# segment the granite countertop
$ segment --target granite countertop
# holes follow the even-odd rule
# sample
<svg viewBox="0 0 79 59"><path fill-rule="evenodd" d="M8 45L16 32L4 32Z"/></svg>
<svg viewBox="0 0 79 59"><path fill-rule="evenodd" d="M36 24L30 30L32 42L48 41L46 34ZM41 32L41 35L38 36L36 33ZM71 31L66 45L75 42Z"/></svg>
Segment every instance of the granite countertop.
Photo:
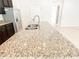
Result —
<svg viewBox="0 0 79 59"><path fill-rule="evenodd" d="M0 22L0 26L2 26L9 23L13 23L11 22Z"/></svg>
<svg viewBox="0 0 79 59"><path fill-rule="evenodd" d="M36 57L40 57L38 56L47 57L65 57L69 56L70 57L74 57L79 56L79 50L70 42L65 38L61 35L63 34L61 34L54 29L53 30L52 26L47 23L42 23L44 24L41 24L40 30L23 30L17 33L10 38L0 46L0 57L31 57L29 56Z"/></svg>

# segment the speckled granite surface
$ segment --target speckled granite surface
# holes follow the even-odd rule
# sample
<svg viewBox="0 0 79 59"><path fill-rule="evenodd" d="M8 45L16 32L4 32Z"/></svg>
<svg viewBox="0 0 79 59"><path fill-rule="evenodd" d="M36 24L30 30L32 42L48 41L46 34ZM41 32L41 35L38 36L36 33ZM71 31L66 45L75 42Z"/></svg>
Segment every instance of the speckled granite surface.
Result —
<svg viewBox="0 0 79 59"><path fill-rule="evenodd" d="M0 26L1 26L8 24L13 22L0 22Z"/></svg>
<svg viewBox="0 0 79 59"><path fill-rule="evenodd" d="M70 56L68 57L74 57L79 56L79 50L72 45L74 44L72 44L59 33L51 27L48 23L43 23L45 24L41 24L41 26L40 30L23 30L17 33L4 43L0 46L0 57L31 57L29 56L36 57L40 57L38 56L47 57L64 57L62 56L66 57Z"/></svg>

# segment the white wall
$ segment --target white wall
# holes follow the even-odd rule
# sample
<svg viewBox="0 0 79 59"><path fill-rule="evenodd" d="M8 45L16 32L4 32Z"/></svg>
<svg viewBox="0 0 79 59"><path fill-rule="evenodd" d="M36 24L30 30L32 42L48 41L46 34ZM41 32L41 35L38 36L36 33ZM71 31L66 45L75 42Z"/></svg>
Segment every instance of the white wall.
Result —
<svg viewBox="0 0 79 59"><path fill-rule="evenodd" d="M64 26L79 26L79 0L64 0L64 3L62 16L61 25Z"/></svg>
<svg viewBox="0 0 79 59"><path fill-rule="evenodd" d="M40 16L41 21L47 21L51 24L55 23L56 17L56 13L57 5L54 3L57 3L58 0L13 0L14 9L15 8L16 8L20 9L21 13L22 23L24 29L29 23L31 23L33 17L37 14Z"/></svg>

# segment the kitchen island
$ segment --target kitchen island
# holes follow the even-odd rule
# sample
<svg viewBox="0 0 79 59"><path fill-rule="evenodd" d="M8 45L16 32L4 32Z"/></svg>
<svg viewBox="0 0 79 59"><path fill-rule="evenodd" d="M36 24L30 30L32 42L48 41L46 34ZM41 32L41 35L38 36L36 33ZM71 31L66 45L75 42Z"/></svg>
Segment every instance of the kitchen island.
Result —
<svg viewBox="0 0 79 59"><path fill-rule="evenodd" d="M23 30L17 33L10 38L0 46L0 57L38 57L42 56L43 57L75 57L79 56L79 49L78 49L70 42L64 37L63 36L62 34L61 34L53 28L52 27L50 24L46 23L41 23L40 25L40 29L32 30Z"/></svg>

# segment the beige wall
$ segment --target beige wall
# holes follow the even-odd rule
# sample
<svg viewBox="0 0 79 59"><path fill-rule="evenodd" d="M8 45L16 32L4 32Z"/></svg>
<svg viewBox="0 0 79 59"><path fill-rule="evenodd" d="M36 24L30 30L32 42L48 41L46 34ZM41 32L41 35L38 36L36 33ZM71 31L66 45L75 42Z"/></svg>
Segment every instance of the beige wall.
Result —
<svg viewBox="0 0 79 59"><path fill-rule="evenodd" d="M79 26L79 0L64 0L64 4L63 9L62 18L61 22L62 20L61 25L63 26L67 26L65 27L70 26L70 27L73 26Z"/></svg>

